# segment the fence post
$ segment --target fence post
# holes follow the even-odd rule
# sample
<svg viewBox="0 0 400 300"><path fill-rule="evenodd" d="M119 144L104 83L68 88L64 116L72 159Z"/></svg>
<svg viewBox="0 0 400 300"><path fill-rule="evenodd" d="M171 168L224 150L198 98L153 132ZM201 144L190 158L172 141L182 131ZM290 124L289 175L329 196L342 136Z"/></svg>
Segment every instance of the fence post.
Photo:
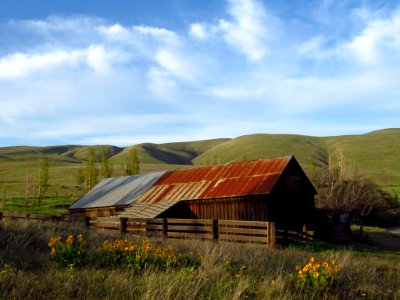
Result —
<svg viewBox="0 0 400 300"><path fill-rule="evenodd" d="M0 211L0 222L2 222L3 218L3 213L4 212Z"/></svg>
<svg viewBox="0 0 400 300"><path fill-rule="evenodd" d="M275 223L273 222L269 222L268 225L268 247L271 248L276 248L276 236Z"/></svg>
<svg viewBox="0 0 400 300"><path fill-rule="evenodd" d="M212 224L213 240L214 242L218 241L219 237L218 224L218 219L214 219L212 220Z"/></svg>
<svg viewBox="0 0 400 300"><path fill-rule="evenodd" d="M120 233L123 234L127 232L127 223L128 219L126 218L121 217L120 220Z"/></svg>
<svg viewBox="0 0 400 300"><path fill-rule="evenodd" d="M308 237L308 236L306 224L303 224L302 232L303 234L302 233L302 238L306 239L307 241Z"/></svg>
<svg viewBox="0 0 400 300"><path fill-rule="evenodd" d="M163 238L167 238L168 236L168 222L167 218L163 218L162 227L162 232Z"/></svg>
<svg viewBox="0 0 400 300"><path fill-rule="evenodd" d="M26 213L25 218L27 221L30 217L30 214Z"/></svg>
<svg viewBox="0 0 400 300"><path fill-rule="evenodd" d="M90 217L88 216L86 217L85 218L85 224L88 229L90 226Z"/></svg>

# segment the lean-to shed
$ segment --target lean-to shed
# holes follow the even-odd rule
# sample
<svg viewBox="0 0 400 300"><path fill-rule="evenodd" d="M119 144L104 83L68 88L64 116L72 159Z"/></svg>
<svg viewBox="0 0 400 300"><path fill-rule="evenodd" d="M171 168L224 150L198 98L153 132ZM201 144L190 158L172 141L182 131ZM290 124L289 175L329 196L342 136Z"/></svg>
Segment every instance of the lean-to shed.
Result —
<svg viewBox="0 0 400 300"><path fill-rule="evenodd" d="M306 223L306 219L312 212L314 208L314 197L316 192L313 186L294 157L288 156L279 158L248 161L173 171L165 174L151 187L137 199L134 203L117 215L121 217L140 218L153 218L158 217L177 218L221 219L242 220L266 220L284 224L291 223Z"/></svg>
<svg viewBox="0 0 400 300"><path fill-rule="evenodd" d="M156 172L158 173L153 173L111 178L101 180L93 189L69 207L70 214L74 216L90 216L94 217L115 215L117 213L133 203L166 173L164 172Z"/></svg>

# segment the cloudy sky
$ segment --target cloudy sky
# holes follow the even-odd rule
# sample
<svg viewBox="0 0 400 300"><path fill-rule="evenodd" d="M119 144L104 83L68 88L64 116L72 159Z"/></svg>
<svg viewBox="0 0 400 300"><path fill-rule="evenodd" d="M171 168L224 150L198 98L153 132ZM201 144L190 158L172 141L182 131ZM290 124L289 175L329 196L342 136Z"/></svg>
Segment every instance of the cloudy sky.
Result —
<svg viewBox="0 0 400 300"><path fill-rule="evenodd" d="M145 142L171 142L236 136L253 133L292 133L321 136L364 133L378 129L400 126L400 5L398 1L362 0L281 1L277 0L152 0L116 0L112 1L66 0L1 0L0 5L0 146L19 145L96 144L130 145Z"/></svg>

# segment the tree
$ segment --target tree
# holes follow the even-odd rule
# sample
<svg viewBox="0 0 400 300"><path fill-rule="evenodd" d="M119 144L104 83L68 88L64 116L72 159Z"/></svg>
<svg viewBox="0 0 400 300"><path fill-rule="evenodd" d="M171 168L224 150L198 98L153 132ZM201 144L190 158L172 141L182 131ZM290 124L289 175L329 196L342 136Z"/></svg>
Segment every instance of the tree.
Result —
<svg viewBox="0 0 400 300"><path fill-rule="evenodd" d="M363 234L363 228L364 220L374 209L385 208L391 205L392 200L390 196L386 193L377 185L370 180L359 176L346 177L346 179L341 179L334 170L326 172L323 172L316 176L315 186L318 192L317 206L324 208L340 209L348 212L352 214L360 224L360 233Z"/></svg>
<svg viewBox="0 0 400 300"><path fill-rule="evenodd" d="M46 158L42 158L40 163L39 172L38 191L38 204L39 208L41 205L41 201L44 197L48 187L49 173L49 166L48 159Z"/></svg>
<svg viewBox="0 0 400 300"><path fill-rule="evenodd" d="M107 155L106 151L103 147L102 153L101 164L101 174L102 178L108 178L112 177L113 169L112 171L112 166L110 166Z"/></svg>
<svg viewBox="0 0 400 300"><path fill-rule="evenodd" d="M78 167L75 177L77 185L81 185L85 183L85 177L84 172L82 167L80 167L79 169Z"/></svg>
<svg viewBox="0 0 400 300"><path fill-rule="evenodd" d="M139 161L136 148L132 147L129 152L128 165L128 175L134 175L139 174L140 168Z"/></svg>
<svg viewBox="0 0 400 300"><path fill-rule="evenodd" d="M35 177L32 173L32 165L30 160L28 160L27 163L27 169L25 183L25 207L28 207L30 200L34 195L35 191L34 192L35 186L34 181L35 183Z"/></svg>
<svg viewBox="0 0 400 300"><path fill-rule="evenodd" d="M93 147L89 147L88 150L88 159L86 163L85 182L85 187L87 191L91 190L97 183L98 182L97 178L98 172L96 165L96 157L95 148Z"/></svg>

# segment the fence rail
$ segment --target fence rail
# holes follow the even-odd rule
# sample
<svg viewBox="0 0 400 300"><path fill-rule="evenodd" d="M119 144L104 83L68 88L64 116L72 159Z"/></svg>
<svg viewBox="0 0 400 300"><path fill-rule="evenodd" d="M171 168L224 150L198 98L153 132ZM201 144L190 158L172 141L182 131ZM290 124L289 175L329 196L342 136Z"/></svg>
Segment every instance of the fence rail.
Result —
<svg viewBox="0 0 400 300"><path fill-rule="evenodd" d="M88 228L100 230L114 235L129 234L148 236L155 236L167 238L196 239L253 243L260 243L272 248L276 248L276 241L287 241L293 239L313 239L313 235L303 227L303 230L298 231L275 229L275 222L259 221L224 220L196 219L176 219L156 218L152 219L142 218L92 217L70 217L48 216L29 214L20 214L5 212L0 212L0 221L3 219L16 219L61 222L68 222L72 223L81 222Z"/></svg>
<svg viewBox="0 0 400 300"><path fill-rule="evenodd" d="M97 218L87 217L86 226L98 229L114 231L118 231L122 234L126 234L147 235L172 238L199 239L214 240L257 243L267 244L271 248L276 246L275 226L274 222L252 221L220 220L198 219L175 219L157 218L153 219L115 218Z"/></svg>

